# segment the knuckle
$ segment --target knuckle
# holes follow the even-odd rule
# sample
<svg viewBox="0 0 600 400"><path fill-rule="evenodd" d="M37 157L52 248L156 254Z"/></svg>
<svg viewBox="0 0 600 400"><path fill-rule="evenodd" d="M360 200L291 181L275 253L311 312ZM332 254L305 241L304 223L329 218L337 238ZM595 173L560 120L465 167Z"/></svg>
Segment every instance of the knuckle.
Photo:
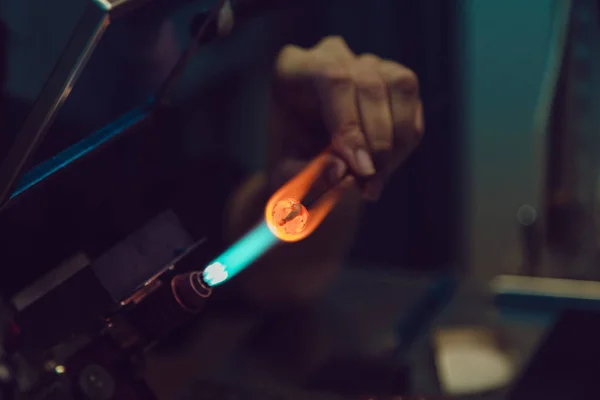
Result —
<svg viewBox="0 0 600 400"><path fill-rule="evenodd" d="M361 132L359 128L359 124L356 122L352 122L343 127L342 132L340 136L344 142L348 145L359 146L363 146L366 142L365 138Z"/></svg>
<svg viewBox="0 0 600 400"><path fill-rule="evenodd" d="M389 86L394 90L398 90L408 95L416 95L419 90L419 83L417 75L411 70L403 67L398 66L392 69L389 74Z"/></svg>
<svg viewBox="0 0 600 400"><path fill-rule="evenodd" d="M366 145L366 141L364 137L358 128L358 124L354 123L350 123L340 129L334 137L332 141L333 147L339 150L342 150L346 148L354 148L363 147Z"/></svg>
<svg viewBox="0 0 600 400"><path fill-rule="evenodd" d="M287 45L281 49L277 55L276 61L276 65L280 64L284 61L288 59L295 54L301 53L304 50L294 45Z"/></svg>
<svg viewBox="0 0 600 400"><path fill-rule="evenodd" d="M279 55L281 55L292 52L304 51L304 49L292 44L287 44L280 50Z"/></svg>
<svg viewBox="0 0 600 400"><path fill-rule="evenodd" d="M367 64L370 66L378 64L381 62L381 59L377 56L371 53L365 53L359 56L359 61L363 63Z"/></svg>
<svg viewBox="0 0 600 400"><path fill-rule="evenodd" d="M388 140L384 138L379 138L381 139L374 140L372 141L371 146L373 152L378 153L386 153L390 152L393 148L393 144L391 140Z"/></svg>
<svg viewBox="0 0 600 400"><path fill-rule="evenodd" d="M362 94L376 100L386 100L388 95L386 83L379 72L378 67L380 63L378 58L376 56L369 54L363 54L356 63L354 67L355 76L354 77L354 82L358 91Z"/></svg>
<svg viewBox="0 0 600 400"><path fill-rule="evenodd" d="M346 46L346 42L345 41L341 36L337 35L331 35L333 36L328 36L324 38L318 43L316 47L323 46Z"/></svg>
<svg viewBox="0 0 600 400"><path fill-rule="evenodd" d="M334 85L345 85L352 84L352 73L350 69L345 66L333 64L325 67L322 72L323 76L322 76L329 84Z"/></svg>
<svg viewBox="0 0 600 400"><path fill-rule="evenodd" d="M318 52L326 54L330 57L347 62L353 59L355 56L342 37L338 36L329 36L320 41L313 49Z"/></svg>
<svg viewBox="0 0 600 400"><path fill-rule="evenodd" d="M279 51L275 60L275 73L280 78L288 78L292 77L300 70L304 67L314 64L313 57L308 50L292 45L287 45Z"/></svg>
<svg viewBox="0 0 600 400"><path fill-rule="evenodd" d="M376 75L371 73L361 73L356 76L355 83L357 89L362 94L376 100L383 100L387 99L387 88L384 81Z"/></svg>

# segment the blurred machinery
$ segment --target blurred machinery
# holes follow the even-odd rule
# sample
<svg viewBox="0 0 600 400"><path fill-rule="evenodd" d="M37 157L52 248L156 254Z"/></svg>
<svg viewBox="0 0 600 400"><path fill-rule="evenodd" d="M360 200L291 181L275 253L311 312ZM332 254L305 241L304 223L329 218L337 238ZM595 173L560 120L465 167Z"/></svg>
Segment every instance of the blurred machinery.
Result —
<svg viewBox="0 0 600 400"><path fill-rule="evenodd" d="M600 172L600 143L598 139L600 119L596 111L600 105L600 97L595 89L600 86L600 2L590 1L573 1L569 26L556 94L554 99L549 137L549 145L546 194L547 202L547 242L550 252L549 263L554 264L560 277L566 278L600 280L599 257L600 219L598 215L599 195L598 187Z"/></svg>
<svg viewBox="0 0 600 400"><path fill-rule="evenodd" d="M493 288L499 295L499 300L526 304L534 299L537 307L547 299L549 308L568 306L580 307L582 303L587 303L587 307L597 308L600 297L596 282L600 277L599 253L598 180L600 173L600 144L597 134L600 124L596 111L600 105L600 98L596 89L600 84L600 3L594 0L584 1L559 2L553 10L552 33L542 88L540 92L533 122L534 147L530 156L536 160L532 173L536 179L537 201L520 206L516 213L521 263L515 270L521 277L501 277L493 281ZM527 276L541 278L528 280ZM579 281L589 281L582 286ZM525 302L516 298L528 298Z"/></svg>
<svg viewBox="0 0 600 400"><path fill-rule="evenodd" d="M528 174L534 178L535 202L519 206L516 216L522 264L511 271L518 274L499 276L491 281L498 305L505 309L555 320L529 364L509 395L511 399L539 398L558 399L569 397L597 397L600 390L596 376L589 372L599 370L600 346L597 333L600 326L600 280L599 248L598 187L600 172L600 120L597 111L600 106L599 88L600 84L600 2L593 0L555 2L551 27L552 32L542 87L534 115L531 158L535 160ZM531 188L519 192L520 198L527 198L526 194ZM505 246L513 242L506 237Z"/></svg>
<svg viewBox="0 0 600 400"><path fill-rule="evenodd" d="M157 342L190 320L202 307L211 290L197 278L197 274L183 272L206 261L198 257L202 242L193 242L172 212L166 211L92 262L85 254L77 254L18 293L10 300L9 309L14 316L5 326L3 340L7 372L14 375L12 384L35 399L58 398L152 399L152 395L141 377L145 352Z"/></svg>
<svg viewBox="0 0 600 400"><path fill-rule="evenodd" d="M598 21L598 2L594 0L568 1L549 0L533 4L517 16L511 14L512 7L521 5L516 2L495 2L465 6L465 71L478 79L464 77L467 97L465 108L465 129L470 132L465 139L469 146L469 160L463 168L472 191L465 194L465 235L465 257L473 273L487 281L499 274L518 274L556 278L597 280L600 276L597 263L598 239L598 145L598 85L600 25ZM500 68L510 83L492 83L492 77ZM509 28L495 17L500 13L511 15L513 27ZM505 125L498 124L497 112L501 108L509 117ZM497 98L489 97L490 90L497 93Z"/></svg>

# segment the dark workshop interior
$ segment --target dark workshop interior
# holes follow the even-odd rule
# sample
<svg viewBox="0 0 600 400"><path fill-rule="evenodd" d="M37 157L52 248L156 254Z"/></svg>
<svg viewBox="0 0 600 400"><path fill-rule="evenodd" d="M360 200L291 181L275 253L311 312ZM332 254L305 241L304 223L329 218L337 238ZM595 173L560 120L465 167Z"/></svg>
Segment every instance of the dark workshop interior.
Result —
<svg viewBox="0 0 600 400"><path fill-rule="evenodd" d="M0 400L229 400L565 399L600 399L600 223L600 50L600 0L168 0L1 0L0 11ZM359 175L328 130L327 74L301 61L284 63L301 53L354 65L374 54L378 67L416 73L424 120L423 139L403 138L394 127L395 143L411 149L375 159L376 172L398 159L399 168L385 172L385 187L377 201L362 200L373 182ZM384 104L391 119L405 114L413 97L386 82ZM331 157L343 160L345 173L320 190ZM362 98L349 103L365 132L367 118ZM290 173L283 162L300 160L303 166ZM363 93L355 73L351 92ZM285 75L288 64L298 69Z"/></svg>

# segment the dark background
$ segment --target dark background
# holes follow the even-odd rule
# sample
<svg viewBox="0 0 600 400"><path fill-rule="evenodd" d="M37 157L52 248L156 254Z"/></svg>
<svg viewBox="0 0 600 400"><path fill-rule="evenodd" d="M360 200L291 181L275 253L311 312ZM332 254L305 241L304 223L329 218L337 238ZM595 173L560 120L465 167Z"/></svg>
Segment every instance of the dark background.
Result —
<svg viewBox="0 0 600 400"><path fill-rule="evenodd" d="M368 207L350 260L352 264L433 270L446 268L456 260L457 216L455 198L461 183L456 179L459 141L454 114L458 106L454 65L456 2L444 0L329 1L301 5L290 11L274 13L237 27L231 36L203 47L190 65L179 88L174 104L155 125L132 133L25 194L0 216L1 261L0 270L0 290L10 295L42 273L79 250L94 257L136 229L166 207L174 208L188 229L197 237L208 234L214 253L223 245L219 239L220 214L213 211L222 207L228 192L243 176L263 167L268 107L268 86L273 57L288 42L310 47L327 34L341 34L355 53L369 52L399 61L419 74L426 113L426 134L421 146L390 183L381 201ZM196 1L172 11L151 8L113 22L52 128L31 161L30 167L47 159L136 106L153 94L177 53L155 51L164 35L165 20L170 22L173 40L182 47L189 39L189 24L201 8ZM7 148L31 106L31 101L13 89L3 91L0 125L0 155ZM45 75L32 64L27 66L31 74ZM11 49L2 52L11 58ZM68 26L73 18L61 22ZM10 88L21 87L14 81Z"/></svg>

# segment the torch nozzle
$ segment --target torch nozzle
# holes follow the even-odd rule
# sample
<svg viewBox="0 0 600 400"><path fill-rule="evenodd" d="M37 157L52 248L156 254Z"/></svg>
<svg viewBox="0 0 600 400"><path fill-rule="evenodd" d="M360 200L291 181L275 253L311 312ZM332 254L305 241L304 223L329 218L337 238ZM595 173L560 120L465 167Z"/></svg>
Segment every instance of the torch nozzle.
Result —
<svg viewBox="0 0 600 400"><path fill-rule="evenodd" d="M171 282L171 287L173 295L181 307L191 312L197 312L202 309L206 300L211 295L212 289L203 281L202 272L195 271L193 272L181 274L174 277Z"/></svg>

